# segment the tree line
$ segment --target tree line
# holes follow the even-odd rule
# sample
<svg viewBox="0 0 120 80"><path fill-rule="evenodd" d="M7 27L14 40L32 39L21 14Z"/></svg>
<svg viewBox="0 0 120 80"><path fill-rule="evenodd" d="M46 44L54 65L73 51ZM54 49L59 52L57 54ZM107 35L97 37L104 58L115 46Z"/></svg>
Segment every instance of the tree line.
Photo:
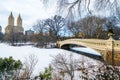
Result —
<svg viewBox="0 0 120 80"><path fill-rule="evenodd" d="M59 40L62 40L70 38L91 38L104 39L108 39L108 30L111 29L113 30L115 40L120 38L120 34L119 29L120 31L119 23L116 19L115 17L107 17L92 16L88 16L76 21L68 21L64 18L61 16L56 15L53 17L49 18L45 20L40 20L36 21L36 22L32 27L36 34L28 36L21 33L14 33L12 30L10 34L6 34L0 33L0 40L3 41L7 42L13 45L15 45L15 43L24 43L29 41L32 42L37 43L37 45L35 46L41 47L45 46L50 43L54 43Z"/></svg>
<svg viewBox="0 0 120 80"><path fill-rule="evenodd" d="M75 38L79 37L84 38L91 38L104 39L108 39L109 37L108 38L108 33L109 29L112 29L114 34L114 38L117 39L120 37L120 31L119 33L120 27L118 24L120 23L113 17L108 17L110 18L102 17L92 16L88 16L84 18L75 22L71 22L69 23L68 21L68 27L69 29L73 34Z"/></svg>
<svg viewBox="0 0 120 80"><path fill-rule="evenodd" d="M33 30L34 28L35 34L33 35L29 35L31 36L25 35L22 33L13 33L15 32L11 30L10 34L5 34L1 33L0 35L0 39L1 41L10 43L11 45L15 45L15 43L28 42L28 41L37 43L37 46L42 46L49 43L49 42L53 42L54 44L59 38L60 40L60 31L62 31L65 24L65 19L61 16L55 15L54 17L46 19L47 20L39 20L33 25L32 26Z"/></svg>

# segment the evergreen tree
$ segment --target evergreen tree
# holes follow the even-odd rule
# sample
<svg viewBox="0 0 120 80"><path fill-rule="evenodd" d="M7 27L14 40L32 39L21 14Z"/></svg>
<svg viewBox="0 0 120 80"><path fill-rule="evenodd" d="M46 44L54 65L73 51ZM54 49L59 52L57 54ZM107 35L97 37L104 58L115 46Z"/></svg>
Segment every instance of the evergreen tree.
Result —
<svg viewBox="0 0 120 80"><path fill-rule="evenodd" d="M19 72L20 68L21 70L22 64L20 60L15 60L11 57L7 58L0 58L0 80L7 80L12 79L13 80L18 77Z"/></svg>
<svg viewBox="0 0 120 80"><path fill-rule="evenodd" d="M45 71L41 73L40 74L39 76L41 80L51 80L52 71L52 67L50 66L47 68L45 68Z"/></svg>

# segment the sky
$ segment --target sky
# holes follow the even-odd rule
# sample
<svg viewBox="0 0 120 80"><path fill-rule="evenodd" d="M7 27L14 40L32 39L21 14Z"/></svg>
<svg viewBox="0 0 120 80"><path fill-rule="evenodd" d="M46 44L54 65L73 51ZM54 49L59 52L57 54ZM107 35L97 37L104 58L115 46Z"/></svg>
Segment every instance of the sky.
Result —
<svg viewBox="0 0 120 80"><path fill-rule="evenodd" d="M16 20L19 14L20 14L23 21L23 26L24 30L32 29L32 25L36 23L37 20L41 19L45 19L51 17L55 15L57 11L56 12L57 8L57 4L56 3L55 4L56 0L48 0L51 2L49 2L50 4L46 7L42 4L43 3L39 1L41 0L0 0L0 24L2 27L2 32L5 32L5 27L7 26L8 22L8 15L9 17L11 10L15 19L15 26L16 24ZM106 12L107 16L109 12ZM112 1L114 0L110 0ZM103 15L103 12L102 13ZM105 16L105 13L104 14Z"/></svg>
<svg viewBox="0 0 120 80"><path fill-rule="evenodd" d="M16 20L19 14L20 14L23 21L23 26L24 30L32 29L32 25L35 24L36 21L40 19L44 19L54 16L56 12L56 4L53 2L54 0L51 1L52 5L48 5L47 9L46 6L45 8L41 1L39 0L0 0L0 24L2 27L2 32L6 31L4 30L8 23L8 17L10 14L10 12L12 12L15 20L15 26L16 24Z"/></svg>

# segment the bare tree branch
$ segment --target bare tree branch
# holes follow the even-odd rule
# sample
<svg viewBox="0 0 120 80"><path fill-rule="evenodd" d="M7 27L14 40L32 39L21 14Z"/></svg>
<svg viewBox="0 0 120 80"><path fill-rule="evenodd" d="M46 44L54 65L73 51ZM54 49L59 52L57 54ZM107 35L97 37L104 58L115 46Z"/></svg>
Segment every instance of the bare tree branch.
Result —
<svg viewBox="0 0 120 80"><path fill-rule="evenodd" d="M27 79L28 77L28 79L32 77L33 72L38 61L37 57L34 55L29 55L29 57L25 57L25 61L23 67L24 65L24 70L22 74L21 75L22 78Z"/></svg>

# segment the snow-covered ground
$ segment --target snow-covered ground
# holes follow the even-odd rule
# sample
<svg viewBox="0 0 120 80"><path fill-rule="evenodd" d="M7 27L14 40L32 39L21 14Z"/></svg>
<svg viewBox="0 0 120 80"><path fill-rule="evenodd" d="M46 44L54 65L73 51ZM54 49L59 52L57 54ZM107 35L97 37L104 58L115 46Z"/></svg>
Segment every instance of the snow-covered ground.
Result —
<svg viewBox="0 0 120 80"><path fill-rule="evenodd" d="M0 43L0 57L7 57L11 56L15 59L18 60L18 59L22 61L23 62L25 61L25 57L27 57L32 54L35 54L33 55L37 56L38 62L35 69L34 74L38 74L40 70L41 71L45 69L44 68L49 66L49 65L53 59L52 55L53 56L57 55L61 53L64 54L68 54L73 53L74 57L77 58L83 58L83 55L78 54L71 52L60 49L52 48L54 49L42 49L31 46L21 46L17 47L13 46L9 46L9 45L4 43ZM96 63L96 61L92 59L88 58L84 56L85 57L84 59L88 61L92 61L92 62Z"/></svg>

